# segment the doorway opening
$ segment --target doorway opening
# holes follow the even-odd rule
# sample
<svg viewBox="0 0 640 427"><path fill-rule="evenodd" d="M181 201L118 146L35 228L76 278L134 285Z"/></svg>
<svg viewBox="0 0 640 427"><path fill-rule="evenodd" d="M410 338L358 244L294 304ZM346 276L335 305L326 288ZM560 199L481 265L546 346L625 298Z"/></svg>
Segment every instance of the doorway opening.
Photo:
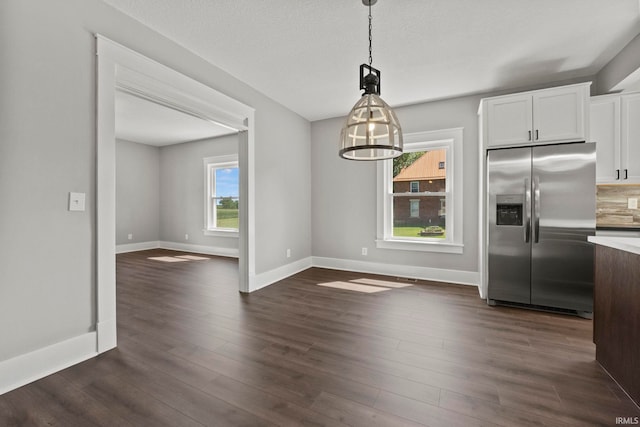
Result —
<svg viewBox="0 0 640 427"><path fill-rule="evenodd" d="M116 238L116 157L115 112L116 92L121 91L197 118L237 133L239 174L238 243L239 292L251 291L251 278L255 277L254 210L254 163L253 159L254 133L254 109L176 71L104 37L97 34L98 77L97 98L97 239L96 253L97 257L96 324L98 354L117 346L116 313L116 274L115 270Z"/></svg>

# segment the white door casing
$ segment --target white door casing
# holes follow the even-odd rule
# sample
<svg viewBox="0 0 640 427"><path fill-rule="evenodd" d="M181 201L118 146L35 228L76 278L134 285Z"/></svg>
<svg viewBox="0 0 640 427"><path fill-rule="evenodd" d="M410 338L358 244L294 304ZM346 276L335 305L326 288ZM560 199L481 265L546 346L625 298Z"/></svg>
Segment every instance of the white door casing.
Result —
<svg viewBox="0 0 640 427"><path fill-rule="evenodd" d="M115 233L116 220L115 211L115 88L126 89L189 112L202 118L239 131L240 196L239 249L239 292L251 291L250 280L255 277L255 211L254 176L255 110L248 106L178 72L100 35L96 35L97 43L97 143L96 210L97 214L96 273L96 317L97 349L99 354L117 346L116 315Z"/></svg>

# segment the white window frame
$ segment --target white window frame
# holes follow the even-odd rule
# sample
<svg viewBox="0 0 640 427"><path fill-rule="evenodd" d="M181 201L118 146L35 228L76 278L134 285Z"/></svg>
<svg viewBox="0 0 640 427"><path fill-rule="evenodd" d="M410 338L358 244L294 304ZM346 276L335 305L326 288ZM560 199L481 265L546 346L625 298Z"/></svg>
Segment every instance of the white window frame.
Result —
<svg viewBox="0 0 640 427"><path fill-rule="evenodd" d="M217 169L230 168L239 168L238 154L228 155L203 158L204 164L204 227L203 232L205 236L239 237L239 230L231 228L223 228L215 227L216 221L214 200L215 178L215 172Z"/></svg>
<svg viewBox="0 0 640 427"><path fill-rule="evenodd" d="M416 192L414 193L420 192L419 183L420 185L419 181L410 181L410 186L409 191L412 192ZM417 191L413 191L413 185L414 183L417 184Z"/></svg>
<svg viewBox="0 0 640 427"><path fill-rule="evenodd" d="M420 237L393 237L393 159L379 161L377 167L377 235L376 248L416 251L423 251L462 254L464 246L463 241L463 159L462 155L463 139L463 128L455 128L441 130L403 134L404 152L434 150L443 148L447 149L445 160L445 168L447 175L445 192L446 196L446 211L445 215L446 231L446 237L442 239ZM443 193L422 192L424 193L411 193L411 195L439 195Z"/></svg>

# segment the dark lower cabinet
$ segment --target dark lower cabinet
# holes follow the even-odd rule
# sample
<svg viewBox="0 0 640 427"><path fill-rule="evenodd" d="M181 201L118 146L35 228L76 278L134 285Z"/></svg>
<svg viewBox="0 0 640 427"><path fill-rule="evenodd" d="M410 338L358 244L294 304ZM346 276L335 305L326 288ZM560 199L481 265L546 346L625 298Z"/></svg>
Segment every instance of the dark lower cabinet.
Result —
<svg viewBox="0 0 640 427"><path fill-rule="evenodd" d="M636 403L640 405L640 255L600 245L596 245L594 304L594 342L596 346L596 359Z"/></svg>

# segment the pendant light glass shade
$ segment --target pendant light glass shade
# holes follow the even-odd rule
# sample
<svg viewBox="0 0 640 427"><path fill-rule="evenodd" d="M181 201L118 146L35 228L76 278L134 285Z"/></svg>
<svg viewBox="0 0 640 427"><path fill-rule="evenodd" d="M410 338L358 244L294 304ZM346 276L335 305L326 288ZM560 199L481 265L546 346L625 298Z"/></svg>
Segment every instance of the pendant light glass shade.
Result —
<svg viewBox="0 0 640 427"><path fill-rule="evenodd" d="M369 64L361 64L360 69L360 89L364 90L362 96L347 115L346 122L342 129L340 138L339 155L343 158L351 160L379 160L395 158L403 153L403 142L402 131L398 120L394 112L389 105L380 98L380 71L372 67L372 22L371 7L378 0L362 0L363 4L369 8L368 20L369 24Z"/></svg>
<svg viewBox="0 0 640 427"><path fill-rule="evenodd" d="M394 112L384 100L374 93L365 93L350 111L341 132L339 155L345 159L354 160L378 160L394 158L402 154L403 146L402 131L398 120Z"/></svg>

